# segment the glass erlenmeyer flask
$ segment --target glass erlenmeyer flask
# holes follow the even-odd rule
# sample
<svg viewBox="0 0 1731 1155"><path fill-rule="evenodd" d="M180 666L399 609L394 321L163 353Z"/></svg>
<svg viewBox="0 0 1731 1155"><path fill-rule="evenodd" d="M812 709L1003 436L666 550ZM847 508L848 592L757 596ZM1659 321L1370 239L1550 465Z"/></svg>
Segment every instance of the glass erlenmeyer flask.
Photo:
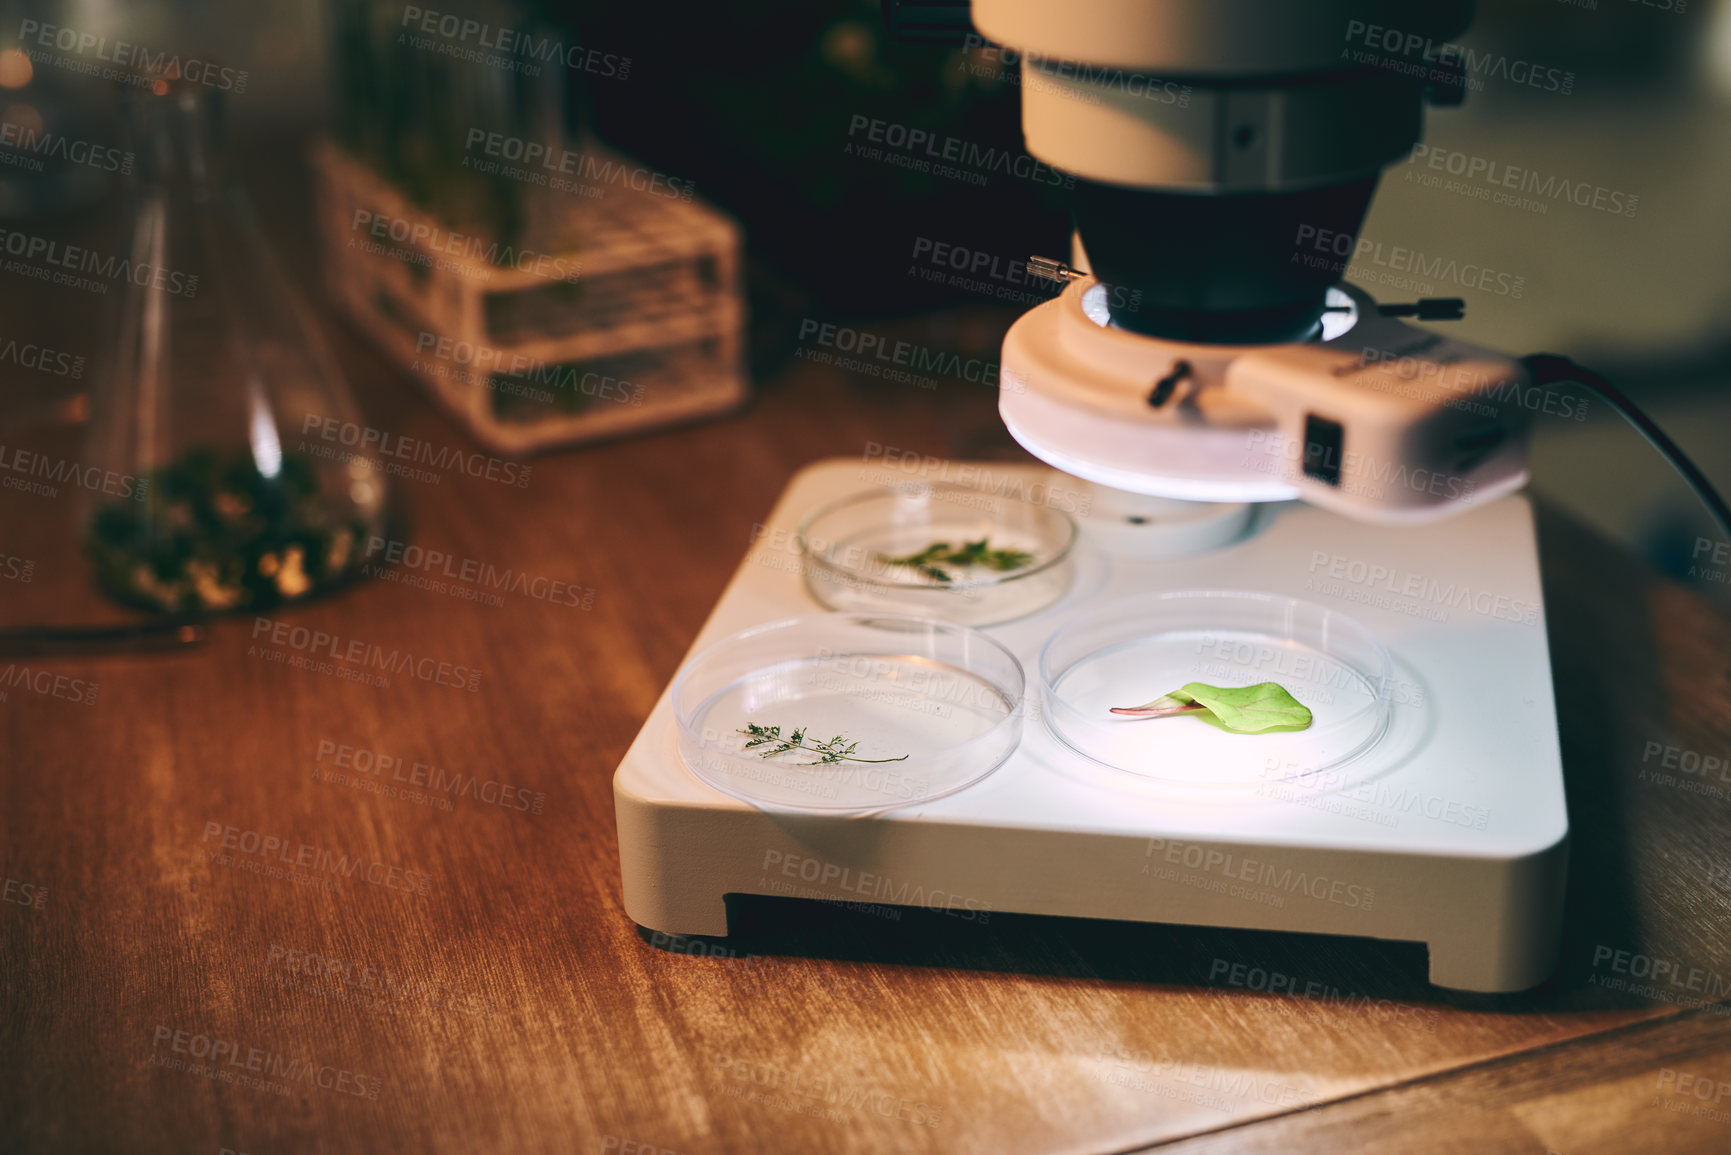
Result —
<svg viewBox="0 0 1731 1155"><path fill-rule="evenodd" d="M386 490L382 467L365 442L366 428L307 309L274 260L224 159L218 95L196 85L158 80L153 89L127 93L127 119L137 163L129 210L130 241L120 254L119 297L106 338L107 368L97 381L88 458L116 480L81 510L83 545L101 589L135 607L182 614L256 608L320 593L357 574L368 536L384 525Z"/></svg>

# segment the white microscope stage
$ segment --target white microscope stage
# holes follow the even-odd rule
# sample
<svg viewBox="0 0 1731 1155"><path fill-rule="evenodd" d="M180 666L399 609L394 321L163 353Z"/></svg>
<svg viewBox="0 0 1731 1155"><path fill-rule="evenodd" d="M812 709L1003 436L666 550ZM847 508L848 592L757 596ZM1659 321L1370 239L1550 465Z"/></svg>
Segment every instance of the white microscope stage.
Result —
<svg viewBox="0 0 1731 1155"><path fill-rule="evenodd" d="M669 692L665 690L614 776L626 911L640 926L676 935L727 935L726 894L755 894L1019 913L1337 934L1427 943L1433 984L1483 992L1519 991L1545 980L1553 966L1562 908L1568 826L1533 521L1527 500L1515 495L1422 528L1374 527L1296 503L1262 507L1247 537L1197 555L1152 559L1107 554L1118 535L1083 535L1073 587L1039 614L985 630L1015 653L1029 676L1022 743L994 773L959 792L918 805L871 813L765 811L711 787L682 764ZM1394 657L1397 686L1387 736L1363 758L1317 781L1274 779L1226 796L1207 795L1099 764L1063 745L1040 718L1038 656L1047 639L1080 608L1132 594L1185 589L1244 589L1291 596L1341 610L1375 632ZM692 652L751 625L824 610L806 590L791 542L800 519L814 507L879 484L884 471L853 459L815 463L794 478L694 644ZM1077 485L1044 467L979 466L997 476L1012 470Z"/></svg>

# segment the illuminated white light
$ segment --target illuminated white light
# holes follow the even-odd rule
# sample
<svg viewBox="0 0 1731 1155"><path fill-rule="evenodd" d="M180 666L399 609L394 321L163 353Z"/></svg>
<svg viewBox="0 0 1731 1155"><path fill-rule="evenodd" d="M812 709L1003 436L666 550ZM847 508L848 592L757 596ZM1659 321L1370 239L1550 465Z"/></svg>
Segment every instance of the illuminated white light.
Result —
<svg viewBox="0 0 1731 1155"><path fill-rule="evenodd" d="M1083 293L1081 304L1083 312L1091 321L1103 327L1111 326L1111 319L1104 286L1097 283Z"/></svg>
<svg viewBox="0 0 1731 1155"><path fill-rule="evenodd" d="M1358 320L1356 304L1352 297L1338 287L1331 286L1326 290L1325 305L1331 310L1323 313L1321 319L1321 340L1325 342L1336 339L1352 329Z"/></svg>
<svg viewBox="0 0 1731 1155"><path fill-rule="evenodd" d="M1325 292L1325 304L1331 311L1324 312L1321 317L1320 340L1326 342L1342 336L1354 327L1358 319L1356 303L1350 295L1338 287L1331 286ZM1081 310L1091 321L1102 327L1113 326L1107 300L1106 287L1097 283L1084 292L1081 299Z"/></svg>
<svg viewBox="0 0 1731 1155"><path fill-rule="evenodd" d="M253 457L262 476L273 480L280 475L282 463L282 450L276 426L268 407L263 400L263 388L256 384L251 391L250 440Z"/></svg>
<svg viewBox="0 0 1731 1155"><path fill-rule="evenodd" d="M1702 38L1703 52L1707 60L1707 72L1720 96L1731 100L1731 3L1721 2L1712 9L1706 33Z"/></svg>
<svg viewBox="0 0 1731 1155"><path fill-rule="evenodd" d="M1099 463L1056 448L1031 435L999 410L1006 429L1016 441L1036 457L1067 474L1114 489L1136 494L1207 503L1284 501L1298 498L1299 490L1289 485L1259 481L1208 480L1160 475L1146 470L1131 471Z"/></svg>

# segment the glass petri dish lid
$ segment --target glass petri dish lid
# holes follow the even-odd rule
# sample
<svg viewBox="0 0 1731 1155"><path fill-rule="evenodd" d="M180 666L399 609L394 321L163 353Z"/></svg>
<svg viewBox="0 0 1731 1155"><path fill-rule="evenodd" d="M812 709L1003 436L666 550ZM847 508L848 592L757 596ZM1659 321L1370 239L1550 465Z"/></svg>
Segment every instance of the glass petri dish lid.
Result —
<svg viewBox="0 0 1731 1155"><path fill-rule="evenodd" d="M1073 750L1103 765L1191 788L1241 790L1267 782L1291 780L1360 761L1377 746L1388 730L1393 662L1380 640L1358 621L1327 607L1277 594L1234 590L1165 591L1112 601L1074 617L1049 639L1039 658L1042 711L1053 734ZM1139 706L1194 681L1225 688L1273 681L1313 712L1307 729L1244 733L1226 731L1203 716L1131 717L1112 714L1112 708Z"/></svg>
<svg viewBox="0 0 1731 1155"><path fill-rule="evenodd" d="M908 482L854 494L812 510L796 531L807 588L820 603L836 610L902 613L979 626L1002 623L1037 612L1061 598L1071 584L1077 525L1067 513L1051 506L963 485Z"/></svg>
<svg viewBox="0 0 1731 1155"><path fill-rule="evenodd" d="M675 678L672 695L682 761L700 778L725 792L768 810L878 811L939 798L978 781L1003 764L1021 740L1026 676L1014 654L993 639L962 625L899 615L828 613L778 620L726 637L691 658Z"/></svg>

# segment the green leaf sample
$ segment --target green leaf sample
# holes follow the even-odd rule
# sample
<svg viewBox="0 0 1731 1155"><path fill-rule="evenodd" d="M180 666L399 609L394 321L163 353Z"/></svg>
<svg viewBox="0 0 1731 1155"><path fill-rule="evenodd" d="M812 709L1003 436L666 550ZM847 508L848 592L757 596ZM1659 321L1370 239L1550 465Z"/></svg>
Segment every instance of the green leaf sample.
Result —
<svg viewBox="0 0 1731 1155"><path fill-rule="evenodd" d="M953 547L947 542L936 542L915 553L899 557L878 553L877 558L882 564L911 567L932 580L944 583L954 581L953 576L941 566L982 567L1001 572L1008 572L1028 566L1034 561L1034 554L1022 550L988 548L989 537L965 543L960 547Z"/></svg>
<svg viewBox="0 0 1731 1155"><path fill-rule="evenodd" d="M1113 714L1141 717L1163 717L1183 714L1207 712L1227 730L1242 733L1258 733L1272 730L1293 731L1308 728L1313 720L1311 712L1278 683L1266 682L1244 687L1217 687L1193 681L1177 690L1138 707L1110 709Z"/></svg>

